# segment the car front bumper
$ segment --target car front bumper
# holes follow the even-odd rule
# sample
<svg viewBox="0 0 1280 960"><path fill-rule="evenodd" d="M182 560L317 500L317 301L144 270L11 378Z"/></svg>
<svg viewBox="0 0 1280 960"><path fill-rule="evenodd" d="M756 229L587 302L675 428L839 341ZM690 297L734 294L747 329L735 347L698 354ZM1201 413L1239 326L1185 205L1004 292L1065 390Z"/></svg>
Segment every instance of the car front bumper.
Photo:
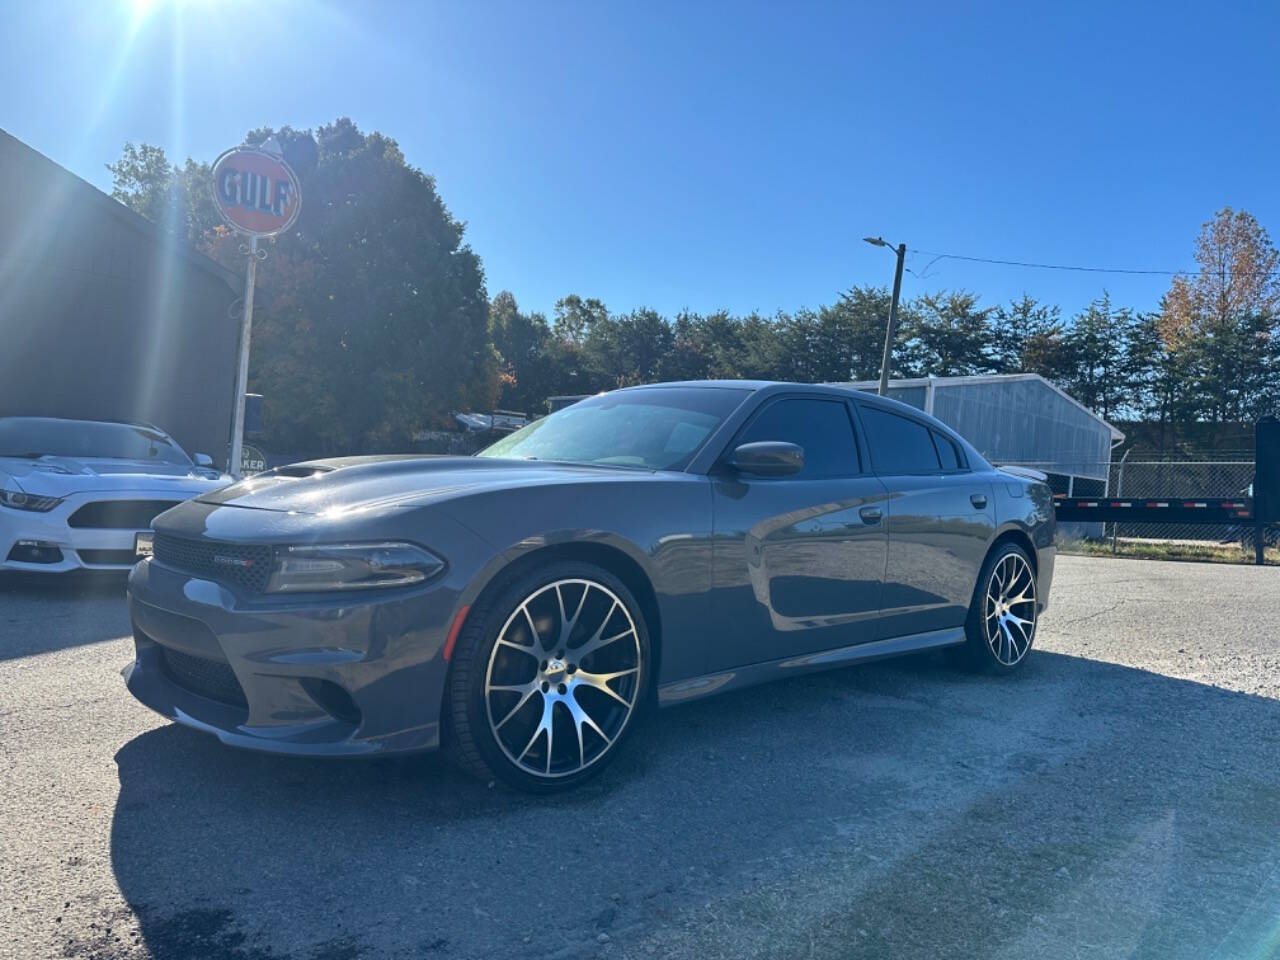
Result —
<svg viewBox="0 0 1280 960"><path fill-rule="evenodd" d="M175 721L212 734L229 745L282 754L321 756L351 756L436 749L439 743L441 703L448 666L443 647L459 598L449 579L417 588L374 594L280 598L254 595L146 560L138 564L129 577L128 597L136 648L135 660L122 671L129 691L146 706Z"/></svg>
<svg viewBox="0 0 1280 960"><path fill-rule="evenodd" d="M77 570L128 571L136 561L134 554L136 534L148 530L149 526L133 528L101 527L72 527L68 521L79 510L89 504L116 501L153 500L177 503L200 492L196 490L177 491L170 488L157 489L119 490L84 492L68 495L52 511L40 512L0 507L0 571L20 571L26 573L58 574ZM32 541L58 549L60 556L55 562L27 562L9 558L20 541Z"/></svg>

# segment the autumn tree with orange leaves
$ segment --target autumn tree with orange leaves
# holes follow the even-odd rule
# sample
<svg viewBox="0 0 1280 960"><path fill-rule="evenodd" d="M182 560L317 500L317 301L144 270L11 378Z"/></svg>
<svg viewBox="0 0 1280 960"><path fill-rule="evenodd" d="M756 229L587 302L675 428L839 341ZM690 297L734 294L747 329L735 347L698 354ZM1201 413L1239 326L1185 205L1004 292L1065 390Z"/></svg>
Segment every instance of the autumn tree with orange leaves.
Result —
<svg viewBox="0 0 1280 960"><path fill-rule="evenodd" d="M1273 411L1280 388L1280 257L1267 232L1251 214L1226 207L1203 225L1194 250L1199 273L1175 277L1161 304L1159 330L1165 351L1180 358L1183 417L1215 423L1251 420Z"/></svg>

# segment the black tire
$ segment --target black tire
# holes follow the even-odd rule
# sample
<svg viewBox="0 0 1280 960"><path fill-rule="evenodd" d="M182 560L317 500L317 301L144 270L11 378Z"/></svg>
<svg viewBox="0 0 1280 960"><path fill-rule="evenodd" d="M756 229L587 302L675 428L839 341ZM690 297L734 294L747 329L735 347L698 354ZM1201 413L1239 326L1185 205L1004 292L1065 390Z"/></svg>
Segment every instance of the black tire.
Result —
<svg viewBox="0 0 1280 960"><path fill-rule="evenodd" d="M624 583L604 568L585 562L559 561L514 577L497 588L471 610L456 645L446 695L446 753L462 770L486 781L496 779L526 792L549 793L569 789L599 774L615 757L636 723L650 684L650 641L640 606ZM519 705L506 714L506 703L496 711L507 715L498 727L514 719L524 724L527 715L516 712L545 708L537 727L550 715L552 730L541 735L547 773L535 772L524 761L529 749L513 760L516 749L494 732L494 701L504 697L503 691L485 691L490 669L497 670L500 656L512 658L507 669L519 668L522 654L532 656L532 684L542 690L510 694ZM565 646L563 658L556 649L544 650L535 621L542 622L538 612L550 607L551 633L560 633L575 602L584 619L607 607L599 631L611 633L630 624L613 650L588 651L581 666L573 662L574 653L589 646L574 616L568 645L553 643L549 647ZM612 700L631 700L615 731L608 720L598 727L599 735L579 721L579 712L589 712L578 697L603 704L603 711L619 710L591 684L572 687L572 676L601 678L598 657L625 657L620 666L630 675L609 681ZM517 615L528 622L529 650L506 651L517 628ZM577 753L580 770L553 771L553 758L570 748ZM579 735L567 747L553 748L553 738L566 719ZM545 678L554 674L570 684L567 693L564 684L548 689ZM635 669L626 668L631 658L633 632ZM624 608L625 616L609 604L615 600ZM521 732L518 728L503 730L502 737ZM580 601L573 593L584 582ZM504 636L503 651L494 650ZM565 672L554 673L560 663Z"/></svg>
<svg viewBox="0 0 1280 960"><path fill-rule="evenodd" d="M948 649L949 657L958 665L983 672L997 674L1011 674L1023 666L1033 647L1038 621L1039 607L1035 579L1035 565L1025 550L1012 541L1004 541L992 549L984 563L976 584L965 624L966 642ZM1030 618L1030 627L1025 629L1025 649L1021 644L1023 637L1017 626L995 626L995 640L989 634L987 598L995 577L1012 567L1018 566L1026 571L1025 579L1030 581L1031 600L1014 606L1015 618ZM1015 585L1016 595L1021 595L1026 583L1024 579Z"/></svg>

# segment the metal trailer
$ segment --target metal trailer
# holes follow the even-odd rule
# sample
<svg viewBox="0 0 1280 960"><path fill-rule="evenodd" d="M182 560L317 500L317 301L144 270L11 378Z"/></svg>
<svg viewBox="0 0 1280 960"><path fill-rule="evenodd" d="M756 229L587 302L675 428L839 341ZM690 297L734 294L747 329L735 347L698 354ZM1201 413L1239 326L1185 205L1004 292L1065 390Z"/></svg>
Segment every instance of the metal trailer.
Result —
<svg viewBox="0 0 1280 960"><path fill-rule="evenodd" d="M1110 497L1082 498L1059 494L1055 498L1055 512L1059 522L1143 523L1210 525L1229 525L1251 531L1256 564L1263 565L1268 528L1280 522L1280 423L1272 418L1258 422L1255 431L1255 476L1248 497L1148 497L1136 498Z"/></svg>

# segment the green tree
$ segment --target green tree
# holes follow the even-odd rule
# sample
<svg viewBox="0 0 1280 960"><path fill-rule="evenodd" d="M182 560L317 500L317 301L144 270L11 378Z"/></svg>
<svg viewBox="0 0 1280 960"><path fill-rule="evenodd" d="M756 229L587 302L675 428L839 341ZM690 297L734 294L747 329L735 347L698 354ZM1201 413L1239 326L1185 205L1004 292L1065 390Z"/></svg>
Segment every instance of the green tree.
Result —
<svg viewBox="0 0 1280 960"><path fill-rule="evenodd" d="M790 314L780 313L773 319L779 351L775 378L805 382L844 382L873 367L877 372L883 334L883 320L876 315L879 303L873 292L856 289L842 295L835 305L821 307L816 310L802 309Z"/></svg>
<svg viewBox="0 0 1280 960"><path fill-rule="evenodd" d="M346 117L313 132L288 128L250 130L245 143L260 144L274 137L300 178L304 200L299 221L291 232L263 245L269 256L259 269L249 388L265 395L267 443L277 449L300 453L406 449L418 428L445 423L452 409L490 409L498 393L498 361L489 336L489 310L480 260L463 241L463 226L447 211L431 177L408 165L395 141L378 133L364 134ZM243 262L239 237L222 227L211 202L208 164L190 160L179 170L157 146L126 144L120 160L111 166L115 196L131 208L197 243L226 265L238 268Z"/></svg>
<svg viewBox="0 0 1280 960"><path fill-rule="evenodd" d="M521 411L536 415L545 412L546 397L559 393L562 354L545 317L540 313L524 314L519 310L514 295L504 290L494 297L489 308L490 333L498 359L500 392L498 404L501 408Z"/></svg>
<svg viewBox="0 0 1280 960"><path fill-rule="evenodd" d="M1082 403L1107 419L1128 407L1131 391L1127 375L1130 369L1125 348L1132 340L1132 332L1135 322L1132 312L1127 308L1114 309L1106 291L1078 315L1065 338L1067 355L1064 388Z"/></svg>
<svg viewBox="0 0 1280 960"><path fill-rule="evenodd" d="M672 344L667 356L662 359L661 379L673 381L710 378L713 361L712 352L705 336L706 322L703 317L683 310L672 323Z"/></svg>
<svg viewBox="0 0 1280 960"><path fill-rule="evenodd" d="M785 335L786 319L781 323L776 319L753 312L736 321L742 346L741 377L753 379L784 379L792 368L790 357L792 344L788 343L789 338Z"/></svg>
<svg viewBox="0 0 1280 960"><path fill-rule="evenodd" d="M594 326L599 322L608 320L609 313L606 307L600 300L592 298L584 298L572 293L556 302L554 314L554 328L558 337L572 344L583 344Z"/></svg>
<svg viewBox="0 0 1280 960"><path fill-rule="evenodd" d="M706 376L719 379L741 378L746 349L742 334L742 325L724 309L703 317L700 327L704 349L710 359L710 365Z"/></svg>
<svg viewBox="0 0 1280 960"><path fill-rule="evenodd" d="M113 178L112 197L191 244L202 244L214 228L222 222L214 206L210 188L211 174L210 165L189 159L180 167L171 164L163 148L154 145L126 143L118 160L106 166Z"/></svg>
<svg viewBox="0 0 1280 960"><path fill-rule="evenodd" d="M1137 314L1127 333L1124 351L1123 374L1130 389L1129 400L1122 409L1126 416L1158 423L1158 452L1162 457L1176 440L1172 430L1173 423L1195 416L1188 398L1191 381L1188 358L1183 351L1166 343L1161 334L1162 311Z"/></svg>
<svg viewBox="0 0 1280 960"><path fill-rule="evenodd" d="M584 353L593 369L601 378L606 389L657 381L674 341L673 331L667 321L653 310L639 309L628 314L610 315L606 312L599 314L591 323L582 344Z"/></svg>
<svg viewBox="0 0 1280 960"><path fill-rule="evenodd" d="M964 376L989 372L992 366L989 351L992 338L989 320L990 309L978 308L978 296L964 291L953 291L922 295L910 304L900 324L904 334L898 339L903 348L895 350L894 374L900 376Z"/></svg>
<svg viewBox="0 0 1280 960"><path fill-rule="evenodd" d="M258 273L261 310L256 312L249 387L265 395L267 442L279 448L301 451L370 451L408 448L417 429L447 423L450 410L492 408L498 393L498 365L489 334L489 309L479 257L463 242L463 225L452 217L437 192L433 178L408 165L395 141L378 133L364 134L345 117L312 133L284 129L273 133L295 157L313 154L316 162L299 164L304 206L294 230L276 239ZM237 262L239 240L228 234L214 239L212 252L225 262ZM260 142L274 131L252 131L249 142Z"/></svg>
<svg viewBox="0 0 1280 960"><path fill-rule="evenodd" d="M878 379L883 355L884 338L891 306L890 294L887 287L865 287L855 287L841 296L833 309L849 314L848 320L851 342L852 378L858 380Z"/></svg>
<svg viewBox="0 0 1280 960"><path fill-rule="evenodd" d="M1057 305L1042 304L1025 292L1022 297L996 307L990 314L990 361L995 371L1001 373L1037 373L1051 380L1059 379L1062 373L1061 340L1064 330Z"/></svg>

